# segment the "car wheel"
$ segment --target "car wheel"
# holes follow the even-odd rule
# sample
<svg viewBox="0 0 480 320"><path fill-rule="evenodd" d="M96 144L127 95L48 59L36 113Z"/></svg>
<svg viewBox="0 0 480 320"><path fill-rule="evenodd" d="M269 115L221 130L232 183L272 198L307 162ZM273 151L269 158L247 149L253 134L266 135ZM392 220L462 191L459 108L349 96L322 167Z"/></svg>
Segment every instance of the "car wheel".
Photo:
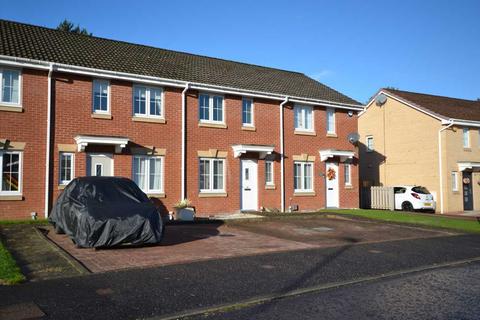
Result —
<svg viewBox="0 0 480 320"><path fill-rule="evenodd" d="M409 202L406 202L402 203L402 210L408 212L413 212L414 210L413 205Z"/></svg>

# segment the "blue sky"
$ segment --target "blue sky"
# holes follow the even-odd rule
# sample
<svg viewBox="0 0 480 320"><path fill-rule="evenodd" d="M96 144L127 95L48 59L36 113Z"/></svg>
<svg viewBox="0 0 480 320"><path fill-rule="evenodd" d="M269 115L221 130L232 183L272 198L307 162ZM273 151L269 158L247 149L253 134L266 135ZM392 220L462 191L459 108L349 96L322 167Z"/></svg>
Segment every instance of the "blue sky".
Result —
<svg viewBox="0 0 480 320"><path fill-rule="evenodd" d="M405 1L286 1L282 0L266 1L239 0L235 1L124 1L88 0L76 1L0 0L0 18L53 27L66 18L85 27L96 36L121 40L284 69L302 72L362 102L366 102L380 87L388 86L406 90L473 99L480 98L480 0L447 1L443 0Z"/></svg>

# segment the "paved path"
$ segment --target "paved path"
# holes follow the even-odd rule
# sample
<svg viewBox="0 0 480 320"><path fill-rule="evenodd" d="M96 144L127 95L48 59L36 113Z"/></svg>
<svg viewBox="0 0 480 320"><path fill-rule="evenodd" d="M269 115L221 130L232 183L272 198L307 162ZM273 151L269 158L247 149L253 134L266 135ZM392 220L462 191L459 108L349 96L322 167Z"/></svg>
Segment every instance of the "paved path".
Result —
<svg viewBox="0 0 480 320"><path fill-rule="evenodd" d="M92 272L101 272L119 270L127 268L161 266L205 260L226 258L240 256L263 254L274 252L321 248L359 243L425 237L445 236L453 233L443 231L410 227L341 217L330 218L322 216L291 217L280 219L267 219L260 221L237 222L225 224L221 222L201 224L167 225L164 240L160 246L98 250L76 248L66 235L56 235L51 227L47 236L79 261Z"/></svg>
<svg viewBox="0 0 480 320"><path fill-rule="evenodd" d="M130 319L169 316L216 306L232 304L269 295L281 295L297 290L370 277L376 277L392 272L400 272L414 268L432 267L439 264L480 257L480 235L457 235L451 236L391 241L295 251L199 262L146 269L136 269L31 283L10 287L0 287L0 315L4 307L22 303L34 303L46 314L48 319ZM353 294L346 294L343 306L368 301L362 297L362 289ZM468 305L467 300L463 306L452 300L450 307L459 310ZM332 295L330 302L340 300L342 295ZM364 292L373 296L375 288ZM385 299L384 295L380 293L377 299ZM438 290L448 290L439 285ZM396 298L390 295L391 302Z"/></svg>

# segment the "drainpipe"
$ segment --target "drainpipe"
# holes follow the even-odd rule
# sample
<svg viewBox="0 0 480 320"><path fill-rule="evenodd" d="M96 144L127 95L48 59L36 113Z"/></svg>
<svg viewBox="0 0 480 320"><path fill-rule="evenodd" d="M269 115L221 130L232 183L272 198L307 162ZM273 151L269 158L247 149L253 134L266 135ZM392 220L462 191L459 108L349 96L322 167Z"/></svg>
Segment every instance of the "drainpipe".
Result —
<svg viewBox="0 0 480 320"><path fill-rule="evenodd" d="M181 147L181 200L186 199L186 194L185 185L186 187L185 178L186 155L186 93L190 87L190 83L186 83L184 90L182 92L182 127L181 134L182 138Z"/></svg>
<svg viewBox="0 0 480 320"><path fill-rule="evenodd" d="M440 196L440 213L443 214L444 212L444 207L443 186L443 174L442 151L442 147L441 132L448 129L454 125L455 124L451 121L449 125L445 127L440 129L438 132L438 156L439 168L440 188L439 194Z"/></svg>
<svg viewBox="0 0 480 320"><path fill-rule="evenodd" d="M283 109L284 105L288 102L289 98L290 97L286 96L284 101L279 105L280 109L280 144L281 174L281 212L285 212L285 187L284 166L284 114Z"/></svg>
<svg viewBox="0 0 480 320"><path fill-rule="evenodd" d="M48 218L49 208L49 201L50 193L49 184L50 162L50 148L51 148L50 144L51 134L51 115L52 107L51 96L52 80L53 64L50 64L48 74L48 83L47 88L48 86L47 99L47 117L46 140L46 151L45 174L45 218Z"/></svg>

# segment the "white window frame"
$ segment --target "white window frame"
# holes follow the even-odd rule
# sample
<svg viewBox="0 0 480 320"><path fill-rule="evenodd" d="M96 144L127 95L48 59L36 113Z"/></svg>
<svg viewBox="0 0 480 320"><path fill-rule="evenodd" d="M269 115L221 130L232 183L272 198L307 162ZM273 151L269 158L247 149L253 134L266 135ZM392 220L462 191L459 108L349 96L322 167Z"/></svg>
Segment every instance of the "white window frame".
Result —
<svg viewBox="0 0 480 320"><path fill-rule="evenodd" d="M326 108L326 126L327 134L336 134L336 115L335 108ZM331 114L333 118L333 129L331 128L329 128L329 114Z"/></svg>
<svg viewBox="0 0 480 320"><path fill-rule="evenodd" d="M0 196L16 195L20 195L22 194L23 186L23 152L21 151L0 151ZM19 182L18 191L5 191L1 190L1 187L3 183L3 158L4 154L18 154L19 156Z"/></svg>
<svg viewBox="0 0 480 320"><path fill-rule="evenodd" d="M226 183L226 173L225 169L226 165L226 159L222 158L208 158L202 157L204 158L199 158L199 162L198 167L199 170L198 175L198 181L199 189L200 193L225 193ZM209 189L201 189L200 186L200 162L202 161L208 161L209 165L209 177L208 175L209 183ZM223 188L221 189L215 189L213 188L214 184L214 171L213 167L214 161L222 161L223 182L222 183Z"/></svg>
<svg viewBox="0 0 480 320"><path fill-rule="evenodd" d="M463 147L466 148L470 148L471 145L470 140L470 129L465 127L462 130L462 139Z"/></svg>
<svg viewBox="0 0 480 320"><path fill-rule="evenodd" d="M225 108L225 99L223 95L219 94L204 92L200 92L198 96L198 110L199 122L203 123L224 124L225 124L226 119ZM208 111L209 109L209 119L201 119L200 117L201 113L200 98L201 95L207 95L209 98L209 106ZM221 97L222 99L222 121L214 120L213 121L214 100L215 97Z"/></svg>
<svg viewBox="0 0 480 320"><path fill-rule="evenodd" d="M270 160L266 160L265 163L265 185L267 186L271 186L275 185L274 176L274 161ZM267 165L270 164L271 168L270 174L271 172L271 177L270 181L267 181Z"/></svg>
<svg viewBox="0 0 480 320"><path fill-rule="evenodd" d="M111 102L111 85L109 80L107 79L93 79L92 84L92 113L99 114L111 114L110 104ZM95 107L95 83L98 82L103 82L107 84L107 110L96 110Z"/></svg>
<svg viewBox="0 0 480 320"><path fill-rule="evenodd" d="M255 126L254 107L254 103L253 98L243 97L242 100L242 111L241 109L242 115L242 126L247 127L253 127ZM250 101L251 103L251 123L247 123L243 121L243 113L244 101Z"/></svg>
<svg viewBox="0 0 480 320"><path fill-rule="evenodd" d="M165 164L165 157L163 156L134 155L132 159L132 180L136 183L134 179L134 158L144 159L145 163L145 188L139 187L141 190L147 194L164 194L165 172L164 168ZM150 189L150 159L161 159L160 173L160 177L161 181L160 185L160 189Z"/></svg>
<svg viewBox="0 0 480 320"><path fill-rule="evenodd" d="M75 175L75 154L71 152L60 152L59 155L59 184L62 185L67 185L70 181L74 179ZM71 179L69 180L62 180L62 155L66 155L70 156L71 166Z"/></svg>
<svg viewBox="0 0 480 320"><path fill-rule="evenodd" d="M294 105L294 129L295 131L304 132L314 132L315 130L315 125L314 127L315 121L315 114L313 106L299 105ZM311 122L310 127L312 128L307 129L305 125L306 121L306 110L311 110L312 117L311 118ZM295 120L295 116L297 113L298 108L299 109L301 110L301 125L299 125L299 127L296 126L297 124Z"/></svg>
<svg viewBox="0 0 480 320"><path fill-rule="evenodd" d="M452 192L458 192L459 190L458 179L459 175L458 172L454 171L452 171L451 174L451 180L452 178L451 184Z"/></svg>
<svg viewBox="0 0 480 320"><path fill-rule="evenodd" d="M147 117L152 118L163 119L165 118L164 113L164 88L162 87L149 86L140 84L134 84L132 90L132 112L135 117ZM155 115L150 114L150 102L151 90L160 90L161 92L161 115ZM140 113L135 113L135 92L136 88L144 88L145 90L145 97L146 101L145 110L146 111L144 114Z"/></svg>
<svg viewBox="0 0 480 320"><path fill-rule="evenodd" d="M315 187L314 186L314 175L315 177L314 170L314 162L302 161L294 161L294 166L293 170L294 170L293 174L294 182L295 180L295 165L300 163L301 167L300 177L301 179L301 187L300 189L296 188L294 190L295 193L304 193L313 192ZM311 172L311 188L307 189L306 187L305 189L305 169L306 165L310 165L312 169ZM294 183L295 186L295 182Z"/></svg>
<svg viewBox="0 0 480 320"><path fill-rule="evenodd" d="M344 178L345 186L352 186L352 185L351 176L352 178L351 169L351 164L349 163L344 163Z"/></svg>
<svg viewBox="0 0 480 320"><path fill-rule="evenodd" d="M13 68L8 68L0 67L0 105L10 106L15 107L21 107L22 105L22 71L21 69ZM18 103L6 102L3 101L3 90L2 86L3 82L3 72L6 70L11 71L18 72L19 76L18 101Z"/></svg>
<svg viewBox="0 0 480 320"><path fill-rule="evenodd" d="M374 141L374 137L371 135L367 136L366 135L366 140L365 144L366 148L366 152L373 152L375 150ZM372 141L371 146L369 145L369 141Z"/></svg>

